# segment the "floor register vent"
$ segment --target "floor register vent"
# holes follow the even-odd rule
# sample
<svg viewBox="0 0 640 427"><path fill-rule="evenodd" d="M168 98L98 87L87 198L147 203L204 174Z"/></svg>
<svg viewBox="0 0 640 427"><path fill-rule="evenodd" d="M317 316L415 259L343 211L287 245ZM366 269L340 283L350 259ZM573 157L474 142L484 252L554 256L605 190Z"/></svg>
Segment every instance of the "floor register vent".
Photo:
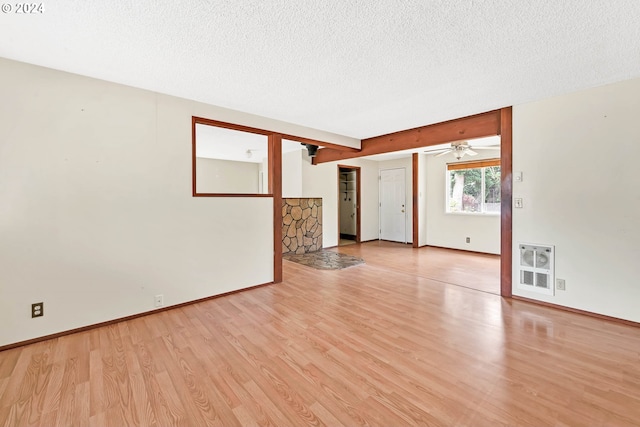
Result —
<svg viewBox="0 0 640 427"><path fill-rule="evenodd" d="M547 245L525 244L519 244L520 256L519 271L520 269L519 288L550 295L554 295L554 246Z"/></svg>

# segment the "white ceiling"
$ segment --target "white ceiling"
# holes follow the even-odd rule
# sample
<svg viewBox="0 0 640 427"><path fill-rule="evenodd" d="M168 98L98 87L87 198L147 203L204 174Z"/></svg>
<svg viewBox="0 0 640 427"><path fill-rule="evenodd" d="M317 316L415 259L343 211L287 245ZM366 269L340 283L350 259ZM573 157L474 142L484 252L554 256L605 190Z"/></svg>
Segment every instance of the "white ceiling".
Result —
<svg viewBox="0 0 640 427"><path fill-rule="evenodd" d="M548 0L526 1L484 0L400 0L394 1L352 0L292 1L288 0L178 1L139 0L135 1L61 0L44 2L45 12L36 15L0 14L0 56L191 99L358 138L375 136L640 76L640 0Z"/></svg>

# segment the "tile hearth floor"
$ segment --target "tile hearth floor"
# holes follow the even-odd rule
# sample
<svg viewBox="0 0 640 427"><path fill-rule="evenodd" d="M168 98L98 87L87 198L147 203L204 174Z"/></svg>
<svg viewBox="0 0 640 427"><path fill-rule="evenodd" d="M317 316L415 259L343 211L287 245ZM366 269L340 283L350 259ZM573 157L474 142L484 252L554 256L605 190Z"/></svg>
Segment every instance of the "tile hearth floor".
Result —
<svg viewBox="0 0 640 427"><path fill-rule="evenodd" d="M304 254L284 254L282 259L291 261L317 269L326 270L333 270L342 269L361 264L364 264L364 260L353 256L332 251L322 250Z"/></svg>

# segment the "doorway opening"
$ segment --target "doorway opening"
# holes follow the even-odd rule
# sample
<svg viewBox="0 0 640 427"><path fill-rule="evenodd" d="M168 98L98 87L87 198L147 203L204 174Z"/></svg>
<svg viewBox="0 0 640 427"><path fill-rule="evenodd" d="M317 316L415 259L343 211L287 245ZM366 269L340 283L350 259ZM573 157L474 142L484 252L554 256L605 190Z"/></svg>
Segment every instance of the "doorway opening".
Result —
<svg viewBox="0 0 640 427"><path fill-rule="evenodd" d="M338 207L339 205L338 224L339 235L338 238L338 245L343 246L360 242L360 217L360 195L361 191L360 172L360 167L338 165Z"/></svg>

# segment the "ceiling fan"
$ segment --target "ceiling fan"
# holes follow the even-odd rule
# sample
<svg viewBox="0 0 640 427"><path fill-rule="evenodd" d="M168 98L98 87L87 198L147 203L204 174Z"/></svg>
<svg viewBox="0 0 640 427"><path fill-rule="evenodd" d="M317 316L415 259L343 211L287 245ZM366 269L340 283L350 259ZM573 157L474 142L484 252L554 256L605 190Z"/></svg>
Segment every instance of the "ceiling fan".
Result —
<svg viewBox="0 0 640 427"><path fill-rule="evenodd" d="M498 146L477 146L473 147L469 145L468 141L455 141L451 143L451 147L449 148L438 149L436 150L425 151L425 153L432 154L436 155L433 157L438 157L443 156L451 152L455 158L459 160L465 155L475 156L475 155L479 154L473 150L498 150L501 148Z"/></svg>

